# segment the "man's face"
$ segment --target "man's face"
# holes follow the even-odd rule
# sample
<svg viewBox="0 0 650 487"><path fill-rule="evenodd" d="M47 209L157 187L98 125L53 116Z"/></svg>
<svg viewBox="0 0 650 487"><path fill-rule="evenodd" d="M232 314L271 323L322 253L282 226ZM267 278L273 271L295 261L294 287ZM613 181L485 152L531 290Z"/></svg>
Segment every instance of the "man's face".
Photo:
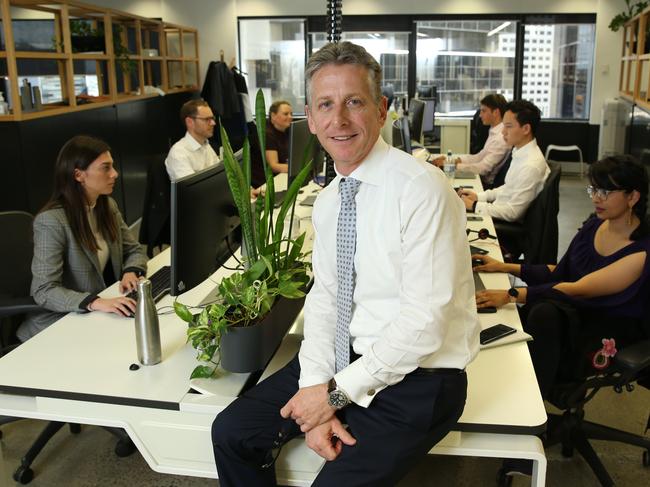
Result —
<svg viewBox="0 0 650 487"><path fill-rule="evenodd" d="M489 107L481 104L480 107L480 118L483 124L487 126L492 126L495 120L496 120L496 116L495 112L498 113L498 109L493 110Z"/></svg>
<svg viewBox="0 0 650 487"><path fill-rule="evenodd" d="M519 148L526 144L531 138L531 132L530 125L526 124L522 126L518 122L514 113L510 111L506 111L504 115L503 122L504 127L502 132L505 140L508 145Z"/></svg>
<svg viewBox="0 0 650 487"><path fill-rule="evenodd" d="M214 128L216 124L212 110L206 106L199 106L196 115L193 117L187 117L186 122L188 131L197 139L207 139L213 136Z"/></svg>
<svg viewBox="0 0 650 487"><path fill-rule="evenodd" d="M312 77L310 105L306 107L310 129L335 162L339 172L347 176L361 164L376 142L386 117L386 100L383 96L379 104L372 97L367 69L361 66L349 65L325 65Z"/></svg>
<svg viewBox="0 0 650 487"><path fill-rule="evenodd" d="M283 104L278 107L278 111L275 113L271 113L271 121L278 131L279 130L283 132L288 129L292 122L292 107L287 104Z"/></svg>

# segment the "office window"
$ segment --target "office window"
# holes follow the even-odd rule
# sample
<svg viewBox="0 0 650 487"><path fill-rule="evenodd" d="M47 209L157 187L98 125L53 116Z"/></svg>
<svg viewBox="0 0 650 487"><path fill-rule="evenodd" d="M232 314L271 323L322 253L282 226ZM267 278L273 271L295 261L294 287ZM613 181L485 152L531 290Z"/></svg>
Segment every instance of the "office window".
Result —
<svg viewBox="0 0 650 487"><path fill-rule="evenodd" d="M305 39L305 19L272 19L239 19L240 44L240 67L246 73L248 89L252 97L251 102L254 103L254 98L259 88L262 88L267 108L273 101L283 99L291 103L295 113L304 113L305 98L304 93Z"/></svg>
<svg viewBox="0 0 650 487"><path fill-rule="evenodd" d="M533 56L525 53L522 86L524 91L541 79L550 77L550 89L537 103L544 118L560 118L589 119L589 112L595 39L595 24L555 24L551 25L525 25L524 46L532 44L533 40L545 38L550 45L545 54L535 56L537 62L533 71L526 62Z"/></svg>
<svg viewBox="0 0 650 487"><path fill-rule="evenodd" d="M389 84L393 85L395 95L406 95L408 90L408 52L409 32L344 32L341 39L363 46L380 64L382 68L384 85ZM316 51L327 43L327 37L325 33L312 33L312 50Z"/></svg>
<svg viewBox="0 0 650 487"><path fill-rule="evenodd" d="M473 115L479 105L480 99L490 93L499 92L508 99L512 99L514 92L516 22L493 20L463 21L420 21L416 22L417 40L416 67L417 85L436 85L439 97L438 112L450 115Z"/></svg>

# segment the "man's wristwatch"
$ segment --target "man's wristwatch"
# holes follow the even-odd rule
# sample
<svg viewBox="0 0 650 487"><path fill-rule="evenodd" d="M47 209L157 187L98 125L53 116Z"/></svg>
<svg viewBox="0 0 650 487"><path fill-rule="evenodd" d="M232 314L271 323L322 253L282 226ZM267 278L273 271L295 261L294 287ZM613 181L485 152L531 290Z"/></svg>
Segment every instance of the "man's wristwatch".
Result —
<svg viewBox="0 0 650 487"><path fill-rule="evenodd" d="M328 404L335 409L339 410L349 405L351 401L348 396L343 390L339 389L334 378L332 378L328 383Z"/></svg>
<svg viewBox="0 0 650 487"><path fill-rule="evenodd" d="M509 302L514 303L516 303L519 295L519 292L517 288L511 287L507 292L509 296Z"/></svg>

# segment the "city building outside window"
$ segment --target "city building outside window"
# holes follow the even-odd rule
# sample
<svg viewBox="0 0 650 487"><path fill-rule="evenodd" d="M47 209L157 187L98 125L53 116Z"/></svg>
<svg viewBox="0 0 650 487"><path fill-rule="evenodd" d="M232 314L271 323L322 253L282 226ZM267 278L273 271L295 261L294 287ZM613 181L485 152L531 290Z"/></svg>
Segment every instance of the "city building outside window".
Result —
<svg viewBox="0 0 650 487"><path fill-rule="evenodd" d="M516 21L480 20L427 21L416 22L417 41L416 58L416 85L436 85L439 99L437 111L447 115L473 115L479 105L479 100L489 93L501 93L508 99L512 99L514 92Z"/></svg>
<svg viewBox="0 0 650 487"><path fill-rule="evenodd" d="M594 56L595 24L555 24L533 25L529 24L524 26L524 50L535 41L544 42L550 45L543 52L524 54L524 66L522 84L522 95L524 99L533 92L532 88L539 79L550 78L550 85L543 92L537 103L544 118L581 119L589 119L590 96L592 87L592 72Z"/></svg>

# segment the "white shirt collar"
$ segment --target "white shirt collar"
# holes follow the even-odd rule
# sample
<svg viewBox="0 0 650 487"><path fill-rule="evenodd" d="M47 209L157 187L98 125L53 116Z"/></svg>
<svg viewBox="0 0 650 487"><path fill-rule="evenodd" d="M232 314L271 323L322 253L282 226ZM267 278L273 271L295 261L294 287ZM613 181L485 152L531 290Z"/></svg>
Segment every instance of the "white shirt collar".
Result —
<svg viewBox="0 0 650 487"><path fill-rule="evenodd" d="M520 148L513 147L512 152L513 158L517 157L521 157L523 156L530 151L533 147L537 146L535 137L531 140L527 144Z"/></svg>
<svg viewBox="0 0 650 487"><path fill-rule="evenodd" d="M192 151L194 151L198 150L204 146L206 144L208 144L208 141L205 142L205 144L201 144L187 131L184 138L186 142L187 148Z"/></svg>
<svg viewBox="0 0 650 487"><path fill-rule="evenodd" d="M489 133L494 136L499 134L502 133L503 129L503 122L500 122L500 123L489 129Z"/></svg>
<svg viewBox="0 0 650 487"><path fill-rule="evenodd" d="M364 183L368 183L377 186L381 184L384 178L385 174L382 163L391 147L379 136L376 142L366 157L358 167L348 176L358 180ZM345 177L338 172L335 165L338 179Z"/></svg>

